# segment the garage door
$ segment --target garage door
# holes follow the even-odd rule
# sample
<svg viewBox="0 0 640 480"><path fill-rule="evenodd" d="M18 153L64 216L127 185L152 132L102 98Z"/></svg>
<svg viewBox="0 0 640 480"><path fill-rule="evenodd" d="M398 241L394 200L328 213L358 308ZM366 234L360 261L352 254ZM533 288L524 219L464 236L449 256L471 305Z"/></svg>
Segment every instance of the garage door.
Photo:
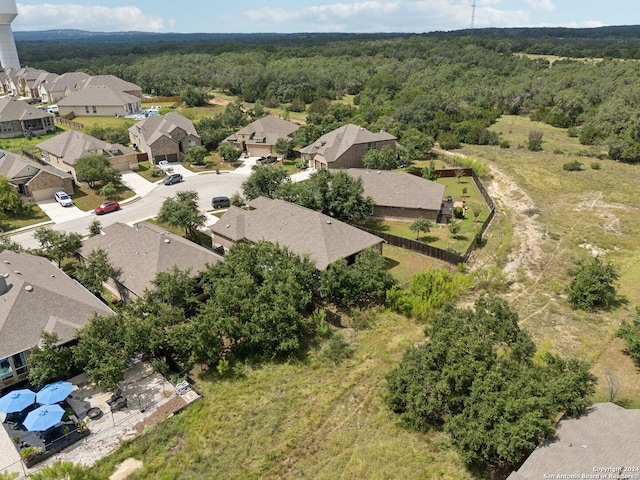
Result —
<svg viewBox="0 0 640 480"><path fill-rule="evenodd" d="M167 160L165 155L157 155L155 156L154 157L154 162L156 165L161 161Z"/></svg>
<svg viewBox="0 0 640 480"><path fill-rule="evenodd" d="M62 188L58 187L51 187L53 188L44 189L36 191L31 193L33 197L36 202L46 200L53 200L56 192Z"/></svg>
<svg viewBox="0 0 640 480"><path fill-rule="evenodd" d="M250 147L249 145L249 152L250 156L258 156L256 157L266 156L271 154L271 150L269 146L264 147L260 146L251 145Z"/></svg>
<svg viewBox="0 0 640 480"><path fill-rule="evenodd" d="M166 159L170 162L178 162L178 154L167 154L166 157Z"/></svg>

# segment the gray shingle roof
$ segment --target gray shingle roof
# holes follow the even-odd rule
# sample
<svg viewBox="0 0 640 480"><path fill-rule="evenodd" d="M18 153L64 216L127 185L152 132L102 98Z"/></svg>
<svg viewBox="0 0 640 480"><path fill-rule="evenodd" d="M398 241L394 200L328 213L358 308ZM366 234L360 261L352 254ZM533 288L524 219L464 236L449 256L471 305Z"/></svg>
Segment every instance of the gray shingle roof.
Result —
<svg viewBox="0 0 640 480"><path fill-rule="evenodd" d="M109 308L78 283L70 278L47 259L25 253L17 253L7 250L0 253L0 274L9 276L5 279L9 290L0 295L0 349L0 359L24 351L38 344L42 330L58 334L60 341L67 341L73 338L77 329L85 325L95 313L106 315L113 313Z"/></svg>
<svg viewBox="0 0 640 480"><path fill-rule="evenodd" d="M263 240L285 246L298 255L308 254L318 270L324 270L332 263L340 259L348 257L365 249L382 243L382 239L319 212L280 200L274 200L264 197L253 199L249 204L254 210L246 211L232 206L220 219L217 223L209 227L214 234L218 234L236 242L245 239L255 243Z"/></svg>
<svg viewBox="0 0 640 480"><path fill-rule="evenodd" d="M576 475L569 478L590 478L581 475L595 475L594 467L640 467L640 409L625 409L612 403L598 403L593 406L588 414L581 417L562 420L558 426L556 437L548 441L542 442L518 470L519 478L526 480L536 480L544 478L544 475ZM614 478L621 472L609 471L606 478ZM626 472L636 475L640 472Z"/></svg>
<svg viewBox="0 0 640 480"><path fill-rule="evenodd" d="M23 121L31 119L40 119L48 117L53 117L53 115L30 105L23 101L5 97L6 98L0 98L0 121L4 122L7 121L12 121L16 120Z"/></svg>
<svg viewBox="0 0 640 480"><path fill-rule="evenodd" d="M207 264L212 264L222 260L222 257L203 247L152 224L143 221L136 227L131 227L123 223L115 223L103 229L103 234L92 237L85 240L81 249L81 253L85 258L93 249L101 248L108 252L110 261L114 267L121 270L119 282L136 295L141 296L146 288L152 288L151 282L155 279L156 273L165 271L175 266L183 270L188 269L193 273L203 270Z"/></svg>
<svg viewBox="0 0 640 480"><path fill-rule="evenodd" d="M90 85L73 92L58 102L59 106L77 107L78 106L123 106L129 104L134 104L140 101L138 97L113 88L105 85Z"/></svg>
<svg viewBox="0 0 640 480"><path fill-rule="evenodd" d="M81 83L85 82L90 76L83 72L68 72L61 75L48 85L44 85L48 92L64 92L66 88L68 88L73 91L76 90L76 86Z"/></svg>
<svg viewBox="0 0 640 480"><path fill-rule="evenodd" d="M101 140L78 131L72 130L68 130L37 145L42 150L48 152L61 159L67 164L74 166L78 159L91 154L102 153L110 157L125 155L136 153L134 151L120 144L110 144Z"/></svg>
<svg viewBox="0 0 640 480"><path fill-rule="evenodd" d="M13 153L0 150L0 173L11 180L27 166L34 168L34 176L37 171L45 170L61 178L71 178L70 174L51 165L44 165L22 156Z"/></svg>
<svg viewBox="0 0 640 480"><path fill-rule="evenodd" d="M141 87L133 83L124 80L114 75L95 75L97 76L92 76L84 80L80 88L84 88L92 86L104 86L120 92L131 92L140 91Z"/></svg>
<svg viewBox="0 0 640 480"><path fill-rule="evenodd" d="M386 132L373 133L362 127L352 124L347 124L332 131L322 136L312 144L300 149L301 153L312 154L320 153L328 163L334 162L350 148L355 144L363 144L382 141L395 140L397 138Z"/></svg>
<svg viewBox="0 0 640 480"><path fill-rule="evenodd" d="M200 138L191 120L175 112L171 112L165 115L156 115L150 116L142 120L128 129L135 135L140 135L145 139L147 144L151 145L162 136L169 136L177 128L183 129L186 133Z"/></svg>
<svg viewBox="0 0 640 480"><path fill-rule="evenodd" d="M252 144L271 145L275 145L278 139L290 137L297 131L299 125L272 115L267 115L256 120L225 139L230 142L235 142L239 135L249 135L250 139L247 143Z"/></svg>
<svg viewBox="0 0 640 480"><path fill-rule="evenodd" d="M439 211L440 210L446 186L408 173L397 171L361 169L346 169L349 175L363 179L364 195L372 197L375 205L405 208L431 210Z"/></svg>

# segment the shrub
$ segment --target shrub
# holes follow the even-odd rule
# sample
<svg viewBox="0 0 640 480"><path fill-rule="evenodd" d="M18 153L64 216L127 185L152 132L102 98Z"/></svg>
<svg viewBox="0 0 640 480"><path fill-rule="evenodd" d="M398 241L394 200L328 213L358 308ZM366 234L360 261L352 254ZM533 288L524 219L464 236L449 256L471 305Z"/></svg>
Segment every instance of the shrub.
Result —
<svg viewBox="0 0 640 480"><path fill-rule="evenodd" d="M456 149L460 148L460 141L456 134L452 132L443 132L438 137L438 142L441 148L448 150Z"/></svg>
<svg viewBox="0 0 640 480"><path fill-rule="evenodd" d="M500 140L499 147L505 149L506 149L510 148L510 144L508 140L502 140L501 142Z"/></svg>
<svg viewBox="0 0 640 480"><path fill-rule="evenodd" d="M465 213L463 208L459 206L455 206L453 210L453 216L458 219L462 219L465 217Z"/></svg>
<svg viewBox="0 0 640 480"><path fill-rule="evenodd" d="M568 171L580 171L582 170L582 166L583 164L577 160L574 160L574 161L563 164L563 170Z"/></svg>
<svg viewBox="0 0 640 480"><path fill-rule="evenodd" d="M573 138L578 137L578 131L576 127L574 126L567 128L567 133L568 137Z"/></svg>
<svg viewBox="0 0 640 480"><path fill-rule="evenodd" d="M531 151L542 151L542 144L543 132L537 130L533 130L529 132L528 139L528 149Z"/></svg>
<svg viewBox="0 0 640 480"><path fill-rule="evenodd" d="M591 263L579 262L574 269L569 270L568 274L573 277L568 289L568 300L573 308L588 311L593 311L598 308L608 308L610 304L614 301L616 294L616 283L619 277L614 266L609 262L603 262L599 257L595 257Z"/></svg>
<svg viewBox="0 0 640 480"><path fill-rule="evenodd" d="M590 165L592 170L600 170L601 168L601 163L599 162L592 162Z"/></svg>

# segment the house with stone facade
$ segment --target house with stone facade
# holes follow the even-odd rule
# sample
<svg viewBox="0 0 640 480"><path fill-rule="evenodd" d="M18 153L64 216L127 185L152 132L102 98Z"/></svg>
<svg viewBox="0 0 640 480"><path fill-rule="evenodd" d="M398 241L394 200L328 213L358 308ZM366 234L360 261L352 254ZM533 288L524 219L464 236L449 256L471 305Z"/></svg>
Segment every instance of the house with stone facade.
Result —
<svg viewBox="0 0 640 480"><path fill-rule="evenodd" d="M414 220L418 218L424 218L436 223L440 214L446 186L402 171L362 169L351 168L346 171L351 177L361 178L364 190L364 195L373 199L374 205L373 216L379 218Z"/></svg>
<svg viewBox="0 0 640 480"><path fill-rule="evenodd" d="M103 155L108 158L112 166L120 171L129 170L134 170L138 168L138 154L129 148L119 144L112 144L75 130L68 130L63 133L42 142L37 145L41 152L42 159L59 168L75 174L75 164L80 158L97 154Z"/></svg>
<svg viewBox="0 0 640 480"><path fill-rule="evenodd" d="M40 201L54 198L55 191L63 191L72 196L74 192L73 183L73 178L71 174L53 166L45 163L40 163L22 156L13 153L0 150L0 174L8 178L10 183L17 189L21 196L28 198L34 201Z"/></svg>
<svg viewBox="0 0 640 480"><path fill-rule="evenodd" d="M300 149L301 157L311 168L320 169L333 169L364 168L363 159L366 153L372 149L381 149L385 146L396 149L396 137L384 131L374 133L362 127L352 124L347 124L332 131L322 136L312 144Z"/></svg>
<svg viewBox="0 0 640 480"><path fill-rule="evenodd" d="M43 331L57 334L60 345L72 342L78 329L86 325L95 314L104 315L112 315L113 311L77 282L68 276L48 259L26 253L18 253L8 250L0 252L0 352L0 389L26 380L29 368L29 350L38 345Z"/></svg>
<svg viewBox="0 0 640 480"><path fill-rule="evenodd" d="M229 143L241 151L244 156L249 157L258 157L276 154L275 146L278 139L283 138L289 141L292 140L299 125L272 115L267 115L258 119L226 138L224 141Z"/></svg>
<svg viewBox="0 0 640 480"><path fill-rule="evenodd" d="M131 143L141 151L147 153L149 159L154 165L163 160L171 162L182 161L186 152L190 147L201 145L201 140L191 120L175 112L164 115L156 115L147 117L129 128L129 135Z"/></svg>
<svg viewBox="0 0 640 480"><path fill-rule="evenodd" d="M55 131L54 115L42 110L36 108L22 101L8 97L9 98L0 98L0 138L10 138L28 135L42 135Z"/></svg>

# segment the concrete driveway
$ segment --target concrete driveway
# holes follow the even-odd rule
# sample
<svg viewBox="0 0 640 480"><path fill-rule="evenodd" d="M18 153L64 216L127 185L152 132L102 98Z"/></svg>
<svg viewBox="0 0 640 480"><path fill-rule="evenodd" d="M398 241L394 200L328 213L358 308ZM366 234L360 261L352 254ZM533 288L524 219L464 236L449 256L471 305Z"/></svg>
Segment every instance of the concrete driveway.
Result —
<svg viewBox="0 0 640 480"><path fill-rule="evenodd" d="M68 207L64 207L54 200L52 199L39 202L37 204L51 219L55 223L60 223L91 215L91 212L84 212L74 205Z"/></svg>
<svg viewBox="0 0 640 480"><path fill-rule="evenodd" d="M242 165L231 172L231 173L249 176L252 172L252 167L256 165L256 161L261 157L249 157L244 159Z"/></svg>
<svg viewBox="0 0 640 480"><path fill-rule="evenodd" d="M158 183L153 183L145 179L145 178L130 170L122 171L122 183L135 192L138 196L142 197L150 193L154 189L155 189Z"/></svg>

